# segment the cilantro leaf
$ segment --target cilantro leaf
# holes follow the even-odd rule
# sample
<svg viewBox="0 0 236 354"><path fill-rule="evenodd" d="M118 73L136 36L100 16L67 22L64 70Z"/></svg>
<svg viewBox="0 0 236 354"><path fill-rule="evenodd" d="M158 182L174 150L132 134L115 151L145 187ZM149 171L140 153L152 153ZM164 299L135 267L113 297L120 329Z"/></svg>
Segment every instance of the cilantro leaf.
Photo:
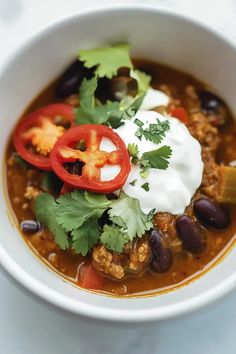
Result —
<svg viewBox="0 0 236 354"><path fill-rule="evenodd" d="M55 209L56 217L57 222L64 226L65 230L69 232L80 228L86 220L93 218L98 219L109 206L110 202L105 195L92 195L88 193L84 193L81 191L77 190L71 193L67 193L61 196L57 200L57 204Z"/></svg>
<svg viewBox="0 0 236 354"><path fill-rule="evenodd" d="M110 204L110 202L107 198L106 195L102 194L98 194L92 193L85 191L84 194L85 198L89 204L91 208L101 209L105 209L104 210L108 208ZM77 198L77 195L75 195L75 198Z"/></svg>
<svg viewBox="0 0 236 354"><path fill-rule="evenodd" d="M149 176L150 172L149 167L147 166L143 167L145 166L141 166L140 169L140 176L143 178L147 178Z"/></svg>
<svg viewBox="0 0 236 354"><path fill-rule="evenodd" d="M138 180L136 179L133 180L133 181L129 183L131 186L135 186Z"/></svg>
<svg viewBox="0 0 236 354"><path fill-rule="evenodd" d="M98 242L100 235L100 231L99 226L97 220L97 218L92 218L88 219L82 224L80 228L73 230L71 234L72 238L72 248L76 251L74 252L82 254L82 256L86 256L87 254L91 249Z"/></svg>
<svg viewBox="0 0 236 354"><path fill-rule="evenodd" d="M145 124L139 119L137 117L134 121L134 125L135 124L140 128Z"/></svg>
<svg viewBox="0 0 236 354"><path fill-rule="evenodd" d="M80 125L83 124L103 124L107 122L110 118L119 112L119 102L108 102L105 105L95 106L95 101L94 94L97 87L97 79L95 78L89 79L91 80L84 79L80 87L80 107L75 108L74 112L76 117L75 120L76 124Z"/></svg>
<svg viewBox="0 0 236 354"><path fill-rule="evenodd" d="M125 110L129 107L129 109L133 109L136 115L136 113L142 104L143 101L147 91L149 87L149 84L151 80L151 77L146 74L145 73L138 70L131 70L130 72L130 76L136 80L138 85L138 93L136 97L134 98L131 96L126 96L122 99L120 103L120 107ZM134 116L134 115L135 114L131 115Z"/></svg>
<svg viewBox="0 0 236 354"><path fill-rule="evenodd" d="M150 189L149 186L149 183L147 182L145 183L140 187L143 188L147 193Z"/></svg>
<svg viewBox="0 0 236 354"><path fill-rule="evenodd" d="M96 90L97 86L97 79L94 77L89 80L85 78L82 82L80 88L80 106L85 110L95 106L95 101L94 94Z"/></svg>
<svg viewBox="0 0 236 354"><path fill-rule="evenodd" d="M99 195L80 191L76 191L71 193L67 193L61 196L56 201L51 195L44 193L38 196L35 202L35 207L36 215L39 221L46 226L53 235L56 243L63 249L69 248L69 246L78 253L86 255L89 251L98 241L100 234L99 219L104 212L109 206L111 202L107 199L105 195Z"/></svg>
<svg viewBox="0 0 236 354"><path fill-rule="evenodd" d="M128 149L129 155L132 157L137 157L139 151L138 150L138 145L134 143L129 143L127 147Z"/></svg>
<svg viewBox="0 0 236 354"><path fill-rule="evenodd" d="M42 193L36 198L35 203L35 211L37 219L44 225L45 225L54 236L55 242L63 249L67 249L69 246L69 244L66 231L62 225L58 222L57 221L55 217L56 203L55 199L50 195L46 193Z"/></svg>
<svg viewBox="0 0 236 354"><path fill-rule="evenodd" d="M161 143L161 142L165 136L166 131L170 129L170 124L169 120L166 120L162 122L157 118L157 123L153 123L149 124L148 128L144 129L143 127L144 123L138 119L135 119L134 123L139 127L136 132L135 135L141 140L143 136L144 136L146 140L152 141L153 143L157 144Z"/></svg>
<svg viewBox="0 0 236 354"><path fill-rule="evenodd" d="M139 151L138 149L138 145L133 143L131 145L129 142L128 147L127 145L129 155L132 157L131 162L131 163L135 165L137 164L139 160L138 155Z"/></svg>
<svg viewBox="0 0 236 354"><path fill-rule="evenodd" d="M94 78L89 80L84 79L81 85L80 90L80 107L75 108L75 121L77 125L86 124L107 124L114 128L117 128L122 125L124 120L132 118L136 113L142 103L145 95L144 94L140 96L132 102L129 106L124 109L121 109L120 103L115 101L116 102L107 101L106 104L95 106L94 93L98 84L96 80L98 79Z"/></svg>
<svg viewBox="0 0 236 354"><path fill-rule="evenodd" d="M141 209L139 200L134 198L130 197L123 192L120 195L119 199L111 201L110 208L108 212L111 220L117 225L124 229L127 229L127 236L131 242L136 236L140 237L144 235L145 231L148 231L153 225L152 221L153 213L147 215L143 213Z"/></svg>
<svg viewBox="0 0 236 354"><path fill-rule="evenodd" d="M136 80L138 84L139 93L144 92L146 92L150 86L151 76L147 75L145 72L135 69L130 71L130 76Z"/></svg>
<svg viewBox="0 0 236 354"><path fill-rule="evenodd" d="M115 118L117 118L116 121L121 121L122 116L120 111L119 110L119 103L117 102L112 102L108 101L107 104L99 106L89 108L85 109L82 107L75 108L74 113L75 111L75 117L76 115L75 121L77 125L86 124L100 124L98 125L104 124L110 121L111 125Z"/></svg>
<svg viewBox="0 0 236 354"><path fill-rule="evenodd" d="M84 62L84 66L88 68L92 68L92 67L96 66L95 74L99 77L104 77L111 78L117 74L118 69L122 67L133 68L133 66L130 58L129 49L129 45L126 43L122 44L117 44L112 46L79 51L79 59Z"/></svg>
<svg viewBox="0 0 236 354"><path fill-rule="evenodd" d="M103 231L103 232L100 238L100 242L106 246L109 249L116 252L120 253L123 251L125 244L127 244L129 240L126 235L126 233L122 231L122 229L117 226L113 225L105 225Z"/></svg>
<svg viewBox="0 0 236 354"><path fill-rule="evenodd" d="M165 145L158 149L150 151L143 153L142 157L141 158L141 162L142 164L142 160L147 161L150 168L160 169L164 170L168 168L169 163L168 159L170 158L172 153L172 149L169 146Z"/></svg>
<svg viewBox="0 0 236 354"><path fill-rule="evenodd" d="M132 101L127 107L120 111L124 112L123 113L122 118L125 119L129 119L133 117L136 114L140 107L143 101L146 94L147 93L142 93L133 100Z"/></svg>

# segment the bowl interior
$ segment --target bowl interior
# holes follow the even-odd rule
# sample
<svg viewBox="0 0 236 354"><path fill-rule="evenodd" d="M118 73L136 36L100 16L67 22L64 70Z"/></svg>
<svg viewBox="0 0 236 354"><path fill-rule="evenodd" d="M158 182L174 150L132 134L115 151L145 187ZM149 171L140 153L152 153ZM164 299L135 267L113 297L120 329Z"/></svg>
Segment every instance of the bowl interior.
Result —
<svg viewBox="0 0 236 354"><path fill-rule="evenodd" d="M236 51L232 46L219 36L196 24L180 17L153 9L133 7L93 11L72 17L48 28L31 40L11 57L2 71L0 81L0 159L3 166L5 148L10 133L18 118L32 99L74 59L78 50L102 45L115 42L127 41L131 43L133 55L155 60L172 66L190 73L213 86L228 103L233 111L236 112L236 73L235 69ZM203 276L186 286L166 294L153 297L126 299L121 299L98 295L81 290L66 282L44 266L32 253L26 245L16 228L9 218L9 207L4 196L0 201L0 263L11 275L30 290L48 301L73 312L95 317L123 321L137 321L164 318L193 309L219 296L234 286L236 280L235 265L236 249L232 250L225 259ZM5 174L1 180L1 189L4 190Z"/></svg>

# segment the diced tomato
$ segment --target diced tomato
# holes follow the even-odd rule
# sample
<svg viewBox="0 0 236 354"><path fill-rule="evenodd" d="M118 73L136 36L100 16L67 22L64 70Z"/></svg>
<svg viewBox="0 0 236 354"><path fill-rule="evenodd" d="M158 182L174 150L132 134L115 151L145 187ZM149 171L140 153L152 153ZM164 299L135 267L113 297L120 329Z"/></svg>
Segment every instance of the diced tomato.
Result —
<svg viewBox="0 0 236 354"><path fill-rule="evenodd" d="M103 277L99 274L96 271L91 264L87 266L85 266L84 269L83 268L80 275L81 277L81 285L83 288L90 289L98 290L102 289L102 288L104 281Z"/></svg>
<svg viewBox="0 0 236 354"><path fill-rule="evenodd" d="M188 115L186 111L183 107L177 107L171 110L170 111L170 115L173 116L173 117L178 119L183 123L187 125L189 124L189 119Z"/></svg>

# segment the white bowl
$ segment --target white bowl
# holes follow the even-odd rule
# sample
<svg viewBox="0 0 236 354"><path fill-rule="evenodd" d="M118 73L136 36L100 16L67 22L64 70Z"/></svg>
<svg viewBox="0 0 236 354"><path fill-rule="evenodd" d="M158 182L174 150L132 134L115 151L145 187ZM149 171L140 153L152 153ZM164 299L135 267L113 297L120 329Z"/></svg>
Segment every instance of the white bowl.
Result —
<svg viewBox="0 0 236 354"><path fill-rule="evenodd" d="M132 45L132 54L164 63L185 71L208 83L218 90L235 113L236 109L235 93L236 89L236 48L218 34L206 27L184 17L146 6L121 6L87 11L53 24L29 40L16 51L1 70L0 79L0 161L4 165L4 154L7 141L15 123L30 101L75 58L78 49L90 48L116 41L129 41ZM236 286L236 247L219 263L208 272L188 285L165 294L153 297L124 299L99 295L79 289L66 282L42 264L26 245L9 215L9 205L7 199L4 195L0 201L0 263L8 274L32 293L58 307L79 315L118 322L141 322L167 318L188 312L215 300ZM1 189L5 191L5 174L1 181Z"/></svg>

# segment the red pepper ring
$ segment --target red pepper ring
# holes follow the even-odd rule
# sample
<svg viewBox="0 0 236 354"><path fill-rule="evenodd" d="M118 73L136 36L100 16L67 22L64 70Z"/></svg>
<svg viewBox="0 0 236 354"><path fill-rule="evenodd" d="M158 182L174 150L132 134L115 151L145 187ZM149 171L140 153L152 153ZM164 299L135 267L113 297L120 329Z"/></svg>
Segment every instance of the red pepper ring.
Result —
<svg viewBox="0 0 236 354"><path fill-rule="evenodd" d="M73 187L97 193L110 193L119 189L124 185L130 171L130 158L123 140L110 128L106 126L91 124L87 124L71 128L56 142L50 155L52 168L59 178L67 184ZM120 165L120 171L114 179L107 181L100 181L100 169L106 165L116 165ZM67 171L63 165L67 162L74 162L78 160L84 163L81 175L72 174ZM107 138L116 146L117 150L110 152L102 151L99 149L102 138ZM85 140L86 151L76 150L75 147L81 140Z"/></svg>
<svg viewBox="0 0 236 354"><path fill-rule="evenodd" d="M17 151L22 158L29 163L43 170L51 170L51 164L49 156L44 156L43 154L37 153L27 148L33 136L32 132L35 131L34 135L37 136L37 130L44 125L50 125L54 120L56 116L61 116L73 126L74 124L74 115L73 108L67 104L59 103L48 105L30 113L23 118L19 123L15 129L13 137L14 145ZM53 127L52 123L49 129Z"/></svg>

